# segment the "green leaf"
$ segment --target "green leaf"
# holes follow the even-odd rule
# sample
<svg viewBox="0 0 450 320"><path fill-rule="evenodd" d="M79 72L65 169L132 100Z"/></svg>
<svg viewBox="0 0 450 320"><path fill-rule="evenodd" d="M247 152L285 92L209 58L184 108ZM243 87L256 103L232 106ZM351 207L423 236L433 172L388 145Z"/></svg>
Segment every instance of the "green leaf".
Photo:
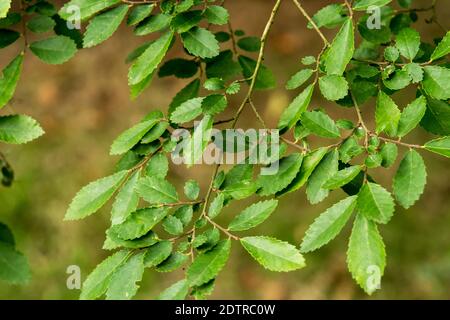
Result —
<svg viewBox="0 0 450 320"><path fill-rule="evenodd" d="M423 88L428 95L433 98L440 100L446 100L450 98L450 69L438 66L426 66L424 68L425 74L422 83Z"/></svg>
<svg viewBox="0 0 450 320"><path fill-rule="evenodd" d="M219 193L210 204L208 212L208 216L212 219L213 219L219 215L222 210L224 205L225 197L223 193Z"/></svg>
<svg viewBox="0 0 450 320"><path fill-rule="evenodd" d="M116 138L111 146L110 153L112 155L116 155L123 154L128 151L136 145L145 135L150 129L154 127L159 120L157 119L151 119L146 121L141 122L125 131L117 138Z"/></svg>
<svg viewBox="0 0 450 320"><path fill-rule="evenodd" d="M340 170L337 172L326 181L323 187L323 188L330 189L336 189L341 187L347 184L353 180L361 171L361 169L362 169L360 165L354 165L356 166L351 166L344 169Z"/></svg>
<svg viewBox="0 0 450 320"><path fill-rule="evenodd" d="M356 0L353 6L353 10L359 11L363 11L367 10L370 6L374 6L381 7L386 5L390 3L393 0Z"/></svg>
<svg viewBox="0 0 450 320"><path fill-rule="evenodd" d="M192 28L198 25L199 23L202 19L202 11L200 10L191 10L193 11L189 11L183 12L177 15L172 19L171 23L171 27L179 33L187 32L188 31Z"/></svg>
<svg viewBox="0 0 450 320"><path fill-rule="evenodd" d="M158 204L165 203L165 204L174 203L178 201L178 195L176 190L174 186L167 181L160 177L156 176L148 176L140 179L136 189L140 196L146 201L150 203Z"/></svg>
<svg viewBox="0 0 450 320"><path fill-rule="evenodd" d="M278 204L277 200L271 199L273 200L261 201L256 203L246 208L231 221L228 227L229 231L244 231L253 228L262 223L269 217L276 208Z"/></svg>
<svg viewBox="0 0 450 320"><path fill-rule="evenodd" d="M11 6L11 1L13 0L0 0L0 18L2 18L6 17L9 10Z"/></svg>
<svg viewBox="0 0 450 320"><path fill-rule="evenodd" d="M187 198L191 200L196 200L198 197L200 192L200 188L198 182L192 179L186 182L184 186L184 192Z"/></svg>
<svg viewBox="0 0 450 320"><path fill-rule="evenodd" d="M249 237L241 238L240 242L250 255L265 268L272 271L283 272L291 271L303 268L306 265L303 257L297 249L292 245L286 242L273 238L261 236L255 236L253 237Z"/></svg>
<svg viewBox="0 0 450 320"><path fill-rule="evenodd" d="M229 14L227 10L224 7L216 5L212 5L214 6L208 6L205 11L204 14L209 23L217 25L222 25L227 24L227 23L229 19Z"/></svg>
<svg viewBox="0 0 450 320"><path fill-rule="evenodd" d="M52 36L52 37L34 42L30 46L30 50L39 58L43 61L49 64L61 64L69 60L74 56L77 51L77 47L75 42L71 38L64 36Z"/></svg>
<svg viewBox="0 0 450 320"><path fill-rule="evenodd" d="M301 119L302 125L315 134L322 137L331 138L336 138L340 137L340 133L338 128L333 120L325 113L321 111L307 111L302 114Z"/></svg>
<svg viewBox="0 0 450 320"><path fill-rule="evenodd" d="M223 80L219 78L210 78L206 80L203 85L206 90L213 91L222 90L225 88L225 84Z"/></svg>
<svg viewBox="0 0 450 320"><path fill-rule="evenodd" d="M144 264L145 268L150 268L160 264L170 256L173 249L173 246L171 241L167 240L163 240L151 246L145 251Z"/></svg>
<svg viewBox="0 0 450 320"><path fill-rule="evenodd" d="M233 78L242 72L240 64L233 59L234 56L232 50L227 50L220 52L220 54L212 59L208 59L206 63L206 74L209 79L214 77L221 78L226 81Z"/></svg>
<svg viewBox="0 0 450 320"><path fill-rule="evenodd" d="M19 252L14 249L14 245L6 242L0 241L0 280L3 280L13 284L24 284L28 282L31 276L30 269L26 258Z"/></svg>
<svg viewBox="0 0 450 320"><path fill-rule="evenodd" d="M175 123L179 124L183 123L188 122L198 117L202 112L202 105L203 97L198 97L200 98L195 98L188 100L184 102L175 109L170 116L170 120Z"/></svg>
<svg viewBox="0 0 450 320"><path fill-rule="evenodd" d="M432 133L439 135L450 135L450 106L447 102L433 99L427 97L427 110L420 124L426 130Z"/></svg>
<svg viewBox="0 0 450 320"><path fill-rule="evenodd" d="M449 54L450 52L450 31L447 31L446 35L444 37L435 49L432 54L430 60L436 60L445 56Z"/></svg>
<svg viewBox="0 0 450 320"><path fill-rule="evenodd" d="M106 298L109 300L129 300L136 295L137 291L140 287L135 283L141 281L144 271L144 253L140 253L135 255L118 267L112 276L106 294Z"/></svg>
<svg viewBox="0 0 450 320"><path fill-rule="evenodd" d="M184 102L190 99L197 97L200 87L200 81L199 79L195 79L187 85L179 92L176 94L171 103L169 106L169 110L168 112L170 116L176 108Z"/></svg>
<svg viewBox="0 0 450 320"><path fill-rule="evenodd" d="M18 82L19 80L23 64L24 55L20 54L12 60L2 71L2 77L0 77L0 109L6 105L10 100L13 96Z"/></svg>
<svg viewBox="0 0 450 320"><path fill-rule="evenodd" d="M98 12L110 7L121 2L120 0L71 0L63 6L59 12L60 17L66 20L70 19L74 13L73 8L79 9L80 15L80 20L85 20Z"/></svg>
<svg viewBox="0 0 450 320"><path fill-rule="evenodd" d="M167 176L169 165L167 158L163 153L157 153L156 155L152 156L148 163L146 167L145 172L147 176L157 177L163 179Z"/></svg>
<svg viewBox="0 0 450 320"><path fill-rule="evenodd" d="M383 241L375 223L369 220L362 215L358 214L355 220L349 242L347 254L347 262L349 270L356 281L366 293L371 294L380 287L381 278L383 274L386 263L386 256L385 247Z"/></svg>
<svg viewBox="0 0 450 320"><path fill-rule="evenodd" d="M398 60L399 56L399 52L397 48L392 46L389 46L385 48L384 52L384 56L387 61L394 62Z"/></svg>
<svg viewBox="0 0 450 320"><path fill-rule="evenodd" d="M327 99L331 101L339 100L343 98L347 95L349 87L347 81L343 76L333 75L326 75L319 78L319 85L322 95Z"/></svg>
<svg viewBox="0 0 450 320"><path fill-rule="evenodd" d="M38 123L32 118L28 116L22 115L8 115L6 116L0 116L0 141L11 144L23 144L31 141L39 137L44 134L44 132Z"/></svg>
<svg viewBox="0 0 450 320"><path fill-rule="evenodd" d="M397 36L396 42L396 46L400 52L400 54L411 61L415 58L419 50L420 44L420 34L416 30L409 28L404 28L400 30Z"/></svg>
<svg viewBox="0 0 450 320"><path fill-rule="evenodd" d="M94 17L90 22L86 29L86 33L84 34L83 45L84 48L89 48L97 45L103 42L112 36L113 34L118 28L124 19L130 7L126 4L121 5Z"/></svg>
<svg viewBox="0 0 450 320"><path fill-rule="evenodd" d="M412 81L412 83L418 83L422 81L423 79L424 72L422 68L419 64L415 63L410 63L406 65L405 64L404 69L408 74Z"/></svg>
<svg viewBox="0 0 450 320"><path fill-rule="evenodd" d="M426 99L423 95L409 104L403 110L399 121L397 134L400 138L406 135L418 125L423 117L426 111Z"/></svg>
<svg viewBox="0 0 450 320"><path fill-rule="evenodd" d="M138 238L131 240L124 240L117 234L115 230L108 229L106 232L106 237L105 241L103 245L103 249L108 250L112 250L116 249L120 247L132 249L139 249L148 247L153 245L159 241L158 237L155 233L151 231L144 235Z"/></svg>
<svg viewBox="0 0 450 320"><path fill-rule="evenodd" d="M157 298L157 300L184 300L188 294L189 290L189 285L188 281L184 279L184 280L179 281L163 291Z"/></svg>
<svg viewBox="0 0 450 320"><path fill-rule="evenodd" d="M56 25L55 21L50 17L44 16L45 15L40 15L34 17L27 22L27 28L33 32L38 33L44 33L49 31L53 29Z"/></svg>
<svg viewBox="0 0 450 320"><path fill-rule="evenodd" d="M292 128L297 122L300 118L303 112L305 112L310 103L314 88L314 84L311 84L301 93L297 96L283 112L281 116L278 124L278 128L283 132L288 130Z"/></svg>
<svg viewBox="0 0 450 320"><path fill-rule="evenodd" d="M145 209L140 209L134 212L127 217L125 221L120 224L115 225L110 228L111 232L115 233L120 239L125 240L131 240L139 238L143 236L153 229L153 228L167 216L168 211L164 208L143 208Z"/></svg>
<svg viewBox="0 0 450 320"><path fill-rule="evenodd" d="M438 154L443 155L447 157L450 157L450 137L446 136L448 137L444 137L433 140L428 142L424 145L425 149Z"/></svg>
<svg viewBox="0 0 450 320"><path fill-rule="evenodd" d="M166 259L163 262L156 266L156 271L165 273L167 272L171 272L179 268L184 265L187 261L188 260L188 256L178 252L174 252Z"/></svg>
<svg viewBox="0 0 450 320"><path fill-rule="evenodd" d="M378 96L375 114L376 126L376 133L385 132L390 136L396 136L397 132L398 123L401 117L401 113L394 101L386 94L384 92L380 91Z"/></svg>
<svg viewBox="0 0 450 320"><path fill-rule="evenodd" d="M332 4L324 7L314 14L312 18L318 28L324 27L327 28L334 28L342 24L346 19L344 15L344 7L340 4ZM313 27L310 21L307 26L310 29L314 28Z"/></svg>
<svg viewBox="0 0 450 320"><path fill-rule="evenodd" d="M338 151L335 149L326 154L324 158L320 162L314 170L308 180L307 185L306 191L308 200L313 204L319 203L328 196L329 190L324 188L324 184L338 171L338 160L339 156Z"/></svg>
<svg viewBox="0 0 450 320"><path fill-rule="evenodd" d="M356 206L357 196L351 196L335 204L320 215L310 226L306 232L301 245L301 252L304 253L313 251L325 245L335 238L340 233L352 214Z"/></svg>
<svg viewBox="0 0 450 320"><path fill-rule="evenodd" d="M0 49L5 48L12 44L17 40L20 38L20 33L12 30L6 29L0 29Z"/></svg>
<svg viewBox="0 0 450 320"><path fill-rule="evenodd" d="M153 10L155 6L155 4L145 4L141 5L138 5L133 8L128 16L127 23L129 26L133 26L139 23L149 16Z"/></svg>
<svg viewBox="0 0 450 320"><path fill-rule="evenodd" d="M181 34L182 41L184 46L188 52L195 56L202 58L210 58L214 57L218 55L220 50L218 42L215 37L210 31L203 28L195 27L188 31Z"/></svg>
<svg viewBox="0 0 450 320"><path fill-rule="evenodd" d="M186 275L188 281L191 286L199 286L204 284L215 278L225 265L228 259L231 247L231 239L221 241L213 248L205 253L198 256L196 258L187 271Z"/></svg>
<svg viewBox="0 0 450 320"><path fill-rule="evenodd" d="M409 74L406 70L397 70L393 75L393 76L388 79L383 79L383 83L388 89L393 90L400 90L408 86L412 80Z"/></svg>
<svg viewBox="0 0 450 320"><path fill-rule="evenodd" d="M111 216L111 221L113 225L122 223L130 214L136 210L139 202L139 197L135 189L140 176L140 172L138 169L128 180L117 195L112 207Z"/></svg>
<svg viewBox="0 0 450 320"><path fill-rule="evenodd" d="M262 196L271 195L282 190L288 186L293 180L296 176L299 171L302 164L303 158L302 154L297 153L293 153L288 156L281 159L280 158L278 171L273 175L260 175L258 178L257 183L262 189L258 192Z"/></svg>
<svg viewBox="0 0 450 320"><path fill-rule="evenodd" d="M169 123L166 121L160 121L145 134L141 141L144 145L145 144L151 143L157 140L165 133L167 128L169 127Z"/></svg>
<svg viewBox="0 0 450 320"><path fill-rule="evenodd" d="M83 284L80 297L81 300L92 300L98 298L106 292L112 276L119 266L120 266L128 259L130 255L130 251L123 250L113 254L98 265L96 267L89 275Z"/></svg>
<svg viewBox="0 0 450 320"><path fill-rule="evenodd" d="M161 14L153 15L147 18L143 21L135 28L134 33L135 34L139 36L144 36L150 34L154 32L163 30L167 28L170 24L172 20L172 16L162 13Z"/></svg>
<svg viewBox="0 0 450 320"><path fill-rule="evenodd" d="M131 67L128 74L128 79L129 85L135 85L139 83L145 79L152 74L159 64L163 59L165 55L168 50L173 38L173 32L167 32L157 40L150 45L139 57L134 63Z"/></svg>
<svg viewBox="0 0 450 320"><path fill-rule="evenodd" d="M426 182L426 175L427 177L426 168L423 160L418 152L410 149L402 160L397 171L393 181L393 192L398 203L406 209L412 206L420 197L424 190Z"/></svg>
<svg viewBox="0 0 450 320"><path fill-rule="evenodd" d="M271 89L276 86L276 82L275 77L271 70L267 67L265 65L261 65L257 74L254 87L257 90L262 90ZM246 79L250 79L253 75L256 67L257 62L251 58L241 55L238 59L240 65L242 69L243 74ZM250 80L246 81L250 83Z"/></svg>
<svg viewBox="0 0 450 320"><path fill-rule="evenodd" d="M312 75L314 70L310 69L302 69L291 77L285 86L287 90L292 90L297 88L304 84Z"/></svg>
<svg viewBox="0 0 450 320"><path fill-rule="evenodd" d="M306 183L314 170L323 158L328 151L328 147L321 147L311 152L305 156L302 162L301 167L296 176L292 181L286 188L276 194L278 196L298 190L301 187Z"/></svg>
<svg viewBox="0 0 450 320"><path fill-rule="evenodd" d="M386 168L390 167L394 163L397 158L398 152L398 148L396 144L392 143L386 143L381 147L380 154L382 157L382 161L381 165Z"/></svg>
<svg viewBox="0 0 450 320"><path fill-rule="evenodd" d="M164 220L162 224L163 227L166 232L172 235L181 235L183 232L183 224L180 219L171 215L168 215Z"/></svg>
<svg viewBox="0 0 450 320"><path fill-rule="evenodd" d="M198 63L194 61L178 58L170 60L163 64L159 70L158 75L159 77L174 76L178 78L189 78L195 75L198 71Z"/></svg>
<svg viewBox="0 0 450 320"><path fill-rule="evenodd" d="M189 167L198 162L201 158L205 149L207 146L211 138L211 129L213 125L213 119L210 115L205 115L203 119L198 123L194 130L193 134L185 141L185 145L183 150L184 162Z"/></svg>
<svg viewBox="0 0 450 320"><path fill-rule="evenodd" d="M218 114L222 112L227 108L228 102L226 96L221 94L213 94L206 97L205 97L202 103L202 109L205 114L212 115Z"/></svg>
<svg viewBox="0 0 450 320"><path fill-rule="evenodd" d="M238 47L242 49L243 50L251 52L257 52L259 51L261 46L261 42L259 38L257 37L245 37L240 39L239 39L237 43Z"/></svg>
<svg viewBox="0 0 450 320"><path fill-rule="evenodd" d="M352 19L347 19L341 28L336 36L327 52L325 63L325 70L328 75L342 75L344 72L353 55L354 51L354 29Z"/></svg>
<svg viewBox="0 0 450 320"><path fill-rule="evenodd" d="M395 204L391 195L388 191L381 186L375 183L367 182L361 189L358 195L358 203L357 210L368 219L372 220L378 223L384 224L388 223L392 216L393 216Z"/></svg>

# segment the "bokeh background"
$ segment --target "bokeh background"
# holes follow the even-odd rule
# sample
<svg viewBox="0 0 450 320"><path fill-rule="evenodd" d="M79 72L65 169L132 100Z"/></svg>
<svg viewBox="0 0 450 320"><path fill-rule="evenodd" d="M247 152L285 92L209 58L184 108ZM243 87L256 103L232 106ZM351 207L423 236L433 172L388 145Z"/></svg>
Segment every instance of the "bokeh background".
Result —
<svg viewBox="0 0 450 320"><path fill-rule="evenodd" d="M85 184L110 173L117 158L108 155L110 143L118 134L138 121L148 112L157 108L165 109L176 92L185 85L186 81L169 78L157 79L136 102L128 99L126 55L145 40L134 36L129 28L122 27L110 40L98 47L81 51L69 62L60 66L47 66L28 53L24 69L14 100L2 113L26 113L37 119L46 131L45 136L25 146L0 146L15 169L17 179L12 188L0 188L0 221L7 223L15 233L18 249L26 254L32 269L32 280L27 286L16 286L0 282L0 299L77 299L79 291L66 288L67 266L76 264L81 267L83 279L109 253L101 249L109 219L109 206L87 219L77 222L63 222L64 213L74 194ZM382 283L382 290L374 294L370 299L450 299L450 172L448 159L423 152L428 168L428 185L420 201L408 211L398 207L395 216L388 225L380 227L387 248L388 264ZM285 274L267 272L255 262L234 242L231 259L219 278L212 298L235 299L362 299L368 298L353 281L346 268L345 256L350 228L350 223L331 244L316 252L306 255L307 267L296 272ZM306 28L306 22L291 2L285 0L270 35L265 62L276 72L278 86L274 91L256 93L254 100L269 124L275 126L279 115L296 93L284 90L284 82L301 67L300 58L306 55L316 55L323 44L314 32ZM321 204L313 206L308 203L303 189L283 198L272 219L250 233L271 235L295 244L300 243L306 229L316 216L344 195L336 191ZM260 35L273 3L268 0L227 0L234 28L243 29L250 35ZM182 277L182 271L171 274L160 274L147 270L137 298L152 299L163 289ZM172 166L169 179L180 186L189 176L198 179L205 191L213 168L201 166L188 170L180 166ZM352 111L328 103L316 94L312 107L324 106L333 116L355 118ZM416 25L427 42L443 34L438 27L421 22ZM448 0L441 0L438 9L438 18L447 27L450 16ZM302 0L307 11L312 14L325 5L336 1ZM3 67L19 50L19 45L1 51L0 62ZM418 143L428 141L432 137L419 127L408 139ZM257 127L254 115L245 112L239 124L242 128ZM412 91L394 96L398 104L403 107L414 98ZM390 182L394 170L383 170L374 175L382 182ZM375 104L373 99L363 106L363 113L371 120ZM242 97L235 96L229 106L229 113L235 110ZM224 222L240 208L229 207ZM415 7L428 6L430 2L415 0ZM325 30L330 39L334 31ZM179 47L171 55L182 53Z"/></svg>

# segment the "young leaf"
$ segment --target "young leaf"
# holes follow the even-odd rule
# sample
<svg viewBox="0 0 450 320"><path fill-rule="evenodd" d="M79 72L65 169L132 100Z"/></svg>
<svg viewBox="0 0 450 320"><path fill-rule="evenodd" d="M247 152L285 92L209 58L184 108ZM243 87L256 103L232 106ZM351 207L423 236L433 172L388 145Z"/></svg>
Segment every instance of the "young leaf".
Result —
<svg viewBox="0 0 450 320"><path fill-rule="evenodd" d="M170 116L170 120L175 123L179 124L191 121L197 117L202 113L202 102L205 98L200 97L198 98L194 98L184 102L175 109Z"/></svg>
<svg viewBox="0 0 450 320"><path fill-rule="evenodd" d="M12 0L0 0L0 19L6 17L11 6L11 4Z"/></svg>
<svg viewBox="0 0 450 320"><path fill-rule="evenodd" d="M246 237L241 239L240 241L242 245L253 258L265 268L272 271L281 272L287 272L303 268L306 265L303 257L297 249L292 245L286 242L273 238L261 236L255 236L253 237Z"/></svg>
<svg viewBox="0 0 450 320"><path fill-rule="evenodd" d="M80 19L85 20L98 12L110 7L121 2L120 0L71 0L63 6L59 12L59 16L65 20L70 20L73 15L73 9L74 7L78 9L80 14Z"/></svg>
<svg viewBox="0 0 450 320"><path fill-rule="evenodd" d="M141 178L136 188L136 189L140 196L146 201L150 203L158 204L165 203L165 204L177 202L178 200L178 195L176 190L174 186L164 179L157 176L149 176Z"/></svg>
<svg viewBox="0 0 450 320"><path fill-rule="evenodd" d="M401 117L401 113L394 101L386 94L384 92L380 91L378 96L375 114L376 126L376 133L385 132L390 136L395 136L397 132L398 123Z"/></svg>
<svg viewBox="0 0 450 320"><path fill-rule="evenodd" d="M289 80L286 85L286 89L288 90L292 90L297 88L304 84L312 75L314 70L310 69L303 69L298 72L292 76Z"/></svg>
<svg viewBox="0 0 450 320"><path fill-rule="evenodd" d="M279 162L279 166L278 170L275 175L260 175L258 178L257 183L261 188L259 194L263 196L275 194L275 193L280 191L287 187L293 180L296 176L301 166L303 160L303 156L297 152L283 158Z"/></svg>
<svg viewBox="0 0 450 320"><path fill-rule="evenodd" d="M112 36L115 31L117 30L121 23L124 19L129 8L128 4L123 4L101 14L93 18L90 22L88 26L84 35L83 44L83 48L89 48L97 45L103 42Z"/></svg>
<svg viewBox="0 0 450 320"><path fill-rule="evenodd" d="M106 294L106 298L109 300L129 300L136 295L139 286L135 283L141 281L144 271L144 253L138 253L129 259L116 269L111 277Z"/></svg>
<svg viewBox="0 0 450 320"><path fill-rule="evenodd" d="M356 207L357 196L351 196L337 203L321 214L307 230L301 245L301 252L304 253L313 251L325 245L337 236L345 225Z"/></svg>
<svg viewBox="0 0 450 320"><path fill-rule="evenodd" d="M347 19L341 28L336 36L327 52L325 63L325 70L328 75L337 75L339 76L343 74L354 53L354 29L352 19Z"/></svg>
<svg viewBox="0 0 450 320"><path fill-rule="evenodd" d="M419 50L420 44L420 37L419 33L415 30L410 28L404 28L398 33L396 41L396 46L400 52L400 54L411 61L415 58Z"/></svg>
<svg viewBox="0 0 450 320"><path fill-rule="evenodd" d="M347 184L351 181L359 174L361 170L361 166L359 165L354 165L356 166L351 166L346 168L339 171L328 179L325 183L323 187L323 188L330 189L336 189L341 187Z"/></svg>
<svg viewBox="0 0 450 320"><path fill-rule="evenodd" d="M271 214L277 207L278 201L271 199L273 200L261 201L250 206L245 209L232 220L227 228L231 231L244 231L252 228L264 222Z"/></svg>
<svg viewBox="0 0 450 320"><path fill-rule="evenodd" d="M215 247L208 251L196 257L196 258L189 268L186 273L187 279L191 286L198 286L202 285L215 278L225 265L228 259L230 251L231 245L231 240L227 239L219 242Z"/></svg>
<svg viewBox="0 0 450 320"><path fill-rule="evenodd" d="M44 134L44 132L38 123L32 118L28 116L22 115L8 115L6 116L0 116L0 141L11 144L23 144L31 141L39 137Z"/></svg>
<svg viewBox="0 0 450 320"><path fill-rule="evenodd" d="M117 195L112 207L111 216L111 221L113 225L122 223L130 214L136 210L139 202L139 197L135 189L140 176L140 172L138 169L128 180Z"/></svg>
<svg viewBox="0 0 450 320"><path fill-rule="evenodd" d="M217 25L222 25L227 24L227 23L229 19L229 14L227 10L224 7L216 5L212 5L214 6L208 6L204 13L205 16L209 23Z"/></svg>
<svg viewBox="0 0 450 320"><path fill-rule="evenodd" d="M140 122L136 125L125 131L117 138L116 138L111 146L110 153L112 155L116 155L123 154L128 151L137 144L152 127L160 120L156 119L151 119L149 120Z"/></svg>
<svg viewBox="0 0 450 320"><path fill-rule="evenodd" d="M415 63L410 63L406 65L405 64L404 69L408 74L412 81L412 83L418 83L422 81L423 79L424 72L422 68L419 64Z"/></svg>
<svg viewBox="0 0 450 320"><path fill-rule="evenodd" d="M423 95L412 102L406 107L403 109L398 125L398 129L397 134L400 138L406 135L418 125L423 117L426 111L426 99Z"/></svg>
<svg viewBox="0 0 450 320"><path fill-rule="evenodd" d="M436 60L445 56L450 53L450 31L448 31L444 37L435 49L432 54L430 59L432 60Z"/></svg>
<svg viewBox="0 0 450 320"><path fill-rule="evenodd" d="M306 189L307 197L311 204L315 204L318 203L327 197L329 193L328 189L324 188L324 184L333 176L337 173L338 169L338 162L339 154L337 150L333 149L323 158L314 170L308 180Z"/></svg>
<svg viewBox="0 0 450 320"><path fill-rule="evenodd" d="M184 192L187 198L191 200L196 200L198 197L200 192L200 188L198 182L194 180L191 179L186 182L184 186Z"/></svg>
<svg viewBox="0 0 450 320"><path fill-rule="evenodd" d="M115 233L120 239L125 240L131 240L139 238L143 236L153 229L153 228L166 217L168 212L165 208L143 208L145 209L140 209L134 212L130 215L127 218L123 223L115 225L110 228L111 232Z"/></svg>
<svg viewBox="0 0 450 320"><path fill-rule="evenodd" d="M363 288L366 293L371 294L380 287L381 278L383 274L386 263L386 256L385 247L383 241L375 223L366 218L362 215L358 214L355 220L350 239L347 254L347 260L348 268L356 282Z"/></svg>
<svg viewBox="0 0 450 320"><path fill-rule="evenodd" d="M347 81L343 76L335 75L326 75L319 78L319 85L322 95L328 100L332 101L339 100L343 98L347 95L349 87Z"/></svg>
<svg viewBox="0 0 450 320"><path fill-rule="evenodd" d="M188 281L184 279L177 282L168 288L163 291L157 298L157 300L184 300L188 294L189 290L189 285Z"/></svg>
<svg viewBox="0 0 450 320"><path fill-rule="evenodd" d="M424 145L425 149L429 150L430 151L450 158L450 137L446 136L448 137L444 137L433 140L428 142Z"/></svg>
<svg viewBox="0 0 450 320"><path fill-rule="evenodd" d="M325 113L321 111L305 111L301 117L302 125L308 129L313 133L319 136L329 138L336 138L340 137L340 133L338 128L333 120Z"/></svg>
<svg viewBox="0 0 450 320"><path fill-rule="evenodd" d="M389 222L393 215L394 211L395 204L391 195L388 191L378 184L370 182L366 182L363 186L359 192L358 197L357 210L368 219L369 219L381 224L385 224Z"/></svg>
<svg viewBox="0 0 450 320"><path fill-rule="evenodd" d="M84 218L94 213L102 207L112 196L120 186L129 172L124 170L112 175L95 181L82 188L73 199L65 215L64 220L76 220Z"/></svg>
<svg viewBox="0 0 450 320"><path fill-rule="evenodd" d="M0 241L0 280L3 280L13 284L24 284L28 282L31 276L30 269L26 258L19 252L15 250L14 245L6 242Z"/></svg>
<svg viewBox="0 0 450 320"><path fill-rule="evenodd" d="M75 43L71 38L64 36L58 35L42 40L31 43L30 50L39 58L43 61L49 64L61 64L71 59L75 54L77 50L77 47Z"/></svg>
<svg viewBox="0 0 450 320"><path fill-rule="evenodd" d="M128 259L130 255L130 251L123 250L115 253L106 259L101 263L92 271L84 282L83 285L80 296L80 300L92 300L98 298L106 292L112 276L119 266L120 266Z"/></svg>
<svg viewBox="0 0 450 320"><path fill-rule="evenodd" d="M398 203L406 209L412 206L419 198L423 192L426 182L426 175L427 177L426 168L423 160L418 152L410 149L402 160L397 171L393 181L393 192Z"/></svg>
<svg viewBox="0 0 450 320"><path fill-rule="evenodd" d="M433 98L440 100L446 100L450 98L450 69L438 66L425 66L424 69L424 79L422 82L423 88L428 95Z"/></svg>
<svg viewBox="0 0 450 320"><path fill-rule="evenodd" d="M139 23L149 16L153 10L155 6L155 4L142 4L144 5L139 5L134 7L131 11L128 17L127 22L128 26L133 26Z"/></svg>
<svg viewBox="0 0 450 320"><path fill-rule="evenodd" d="M283 112L280 118L278 125L278 129L284 132L292 128L297 122L300 118L303 112L305 112L311 100L314 88L314 84L311 84L301 93L297 96Z"/></svg>
<svg viewBox="0 0 450 320"><path fill-rule="evenodd" d="M0 78L0 109L6 105L10 100L13 96L21 73L23 62L23 54L20 54L15 58L3 69L2 74Z"/></svg>
<svg viewBox="0 0 450 320"><path fill-rule="evenodd" d="M220 50L218 42L214 36L210 31L203 28L195 27L188 31L181 34L182 41L184 46L188 52L195 56L202 58L210 58L214 57L218 55Z"/></svg>
<svg viewBox="0 0 450 320"><path fill-rule="evenodd" d="M159 64L163 59L165 55L168 50L173 38L173 32L167 32L157 40L150 45L139 57L134 63L131 67L128 74L128 79L129 85L135 85L139 83L145 79L152 74Z"/></svg>
<svg viewBox="0 0 450 320"><path fill-rule="evenodd" d="M172 242L167 240L163 240L151 246L146 250L144 258L144 265L146 268L150 268L160 264L161 263L169 257L172 251L173 247Z"/></svg>

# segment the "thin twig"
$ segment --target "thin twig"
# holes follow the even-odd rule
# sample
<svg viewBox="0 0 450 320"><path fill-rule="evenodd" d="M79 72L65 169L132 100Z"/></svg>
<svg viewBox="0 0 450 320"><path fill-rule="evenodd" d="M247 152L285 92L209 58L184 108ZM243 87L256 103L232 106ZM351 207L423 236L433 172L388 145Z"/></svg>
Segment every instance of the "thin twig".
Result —
<svg viewBox="0 0 450 320"><path fill-rule="evenodd" d="M302 14L311 24L315 30L319 35L323 41L326 46L330 46L330 44L326 37L325 36L318 27L317 25L309 15L304 9L298 0L293 0L294 4L295 4Z"/></svg>

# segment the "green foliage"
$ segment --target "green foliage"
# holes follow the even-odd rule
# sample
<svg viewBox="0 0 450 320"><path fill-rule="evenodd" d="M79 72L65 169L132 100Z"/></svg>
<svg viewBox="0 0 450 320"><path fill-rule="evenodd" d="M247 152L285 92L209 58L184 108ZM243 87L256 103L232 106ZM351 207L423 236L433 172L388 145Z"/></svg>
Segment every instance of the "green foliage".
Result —
<svg viewBox="0 0 450 320"><path fill-rule="evenodd" d="M355 214L347 255L348 269L358 284L370 295L378 288L386 265L386 251L376 224L387 224L395 212L394 196L379 182L379 172L394 165L399 155L402 159L395 174L392 191L397 203L407 209L418 200L426 185L426 166L419 152L428 151L450 158L450 72L447 57L450 52L450 37L448 31L435 45L425 42L430 37L419 34L413 25L422 11L436 10L435 6L418 10L410 7L411 0L397 1L409 14L397 10L391 0L360 0L328 4L309 17L303 10L301 1L296 5L308 21L307 27L315 32L323 43L323 49L315 55L301 58L302 68L295 68L285 87L289 90L298 90L289 105L281 111L277 127L282 139L278 149L272 147L264 162L255 164L247 158L227 171L219 164L209 184L190 179L182 186L171 185L168 159L171 152L182 147L179 157L188 168L197 164L216 136L212 134L219 124L235 129L245 108L251 109L263 128L267 126L260 113L261 106L253 97L256 91L276 88L277 83L264 49L270 42L269 33L279 10L280 0L276 1L262 36L247 35L241 30L232 31L230 15L224 4L216 1L159 1L148 3L113 0L70 0L57 12L52 4L37 6L24 0L27 18L22 27L23 12L10 9L11 1L0 0L0 48L16 45L21 39L25 45L4 68L0 82L0 109L9 104L17 87L25 57L30 52L47 64L61 64L73 57L78 50L97 46L109 38L125 23L137 37L148 36L155 40L145 40L127 56L130 97L135 100L156 78L173 77L187 80L171 101L166 112L154 111L122 133L112 143L110 155L122 155L116 166L116 173L88 184L77 193L67 211L65 220L82 219L98 211L112 199L111 226L106 232L105 250L117 250L95 268L83 284L80 299L130 299L135 296L146 267L164 273L185 269L185 277L161 292L157 299L203 299L210 295L231 253L231 241L238 241L255 260L268 270L283 272L300 269L306 266L303 254L319 249L336 237ZM341 189L349 195L319 215L307 230L299 250L292 244L267 236L237 236L235 232L247 231L270 219L283 195L297 191L304 186L310 203L319 203L335 190ZM30 272L25 258L16 251L12 232L0 223L0 279L21 284L28 280ZM43 131L35 119L22 115L1 115L0 120L0 142L14 144L26 143L42 135ZM412 144L404 140L419 127L434 135L427 143ZM370 17L365 11L372 6L381 6L381 29L374 30L368 27ZM14 172L0 152L1 183L6 186L13 182ZM391 95L415 88L415 99L405 107L397 105ZM78 6L85 33L69 29L66 20L73 20L71 6ZM227 220L228 228L221 225L243 198L253 202ZM278 164L275 174L255 174L255 168ZM336 112L330 102L346 109L345 118L334 119ZM178 128L190 134L185 140L172 135ZM25 29L38 35L37 41L29 42ZM326 109L314 105L313 96L325 103ZM322 33L323 28L331 29L329 38ZM248 151L249 145L236 146L232 143L234 147ZM231 119L225 119L225 113L236 112ZM332 143L322 144L322 138L333 139ZM184 51L171 50L181 45ZM373 127L367 119L376 120Z"/></svg>

